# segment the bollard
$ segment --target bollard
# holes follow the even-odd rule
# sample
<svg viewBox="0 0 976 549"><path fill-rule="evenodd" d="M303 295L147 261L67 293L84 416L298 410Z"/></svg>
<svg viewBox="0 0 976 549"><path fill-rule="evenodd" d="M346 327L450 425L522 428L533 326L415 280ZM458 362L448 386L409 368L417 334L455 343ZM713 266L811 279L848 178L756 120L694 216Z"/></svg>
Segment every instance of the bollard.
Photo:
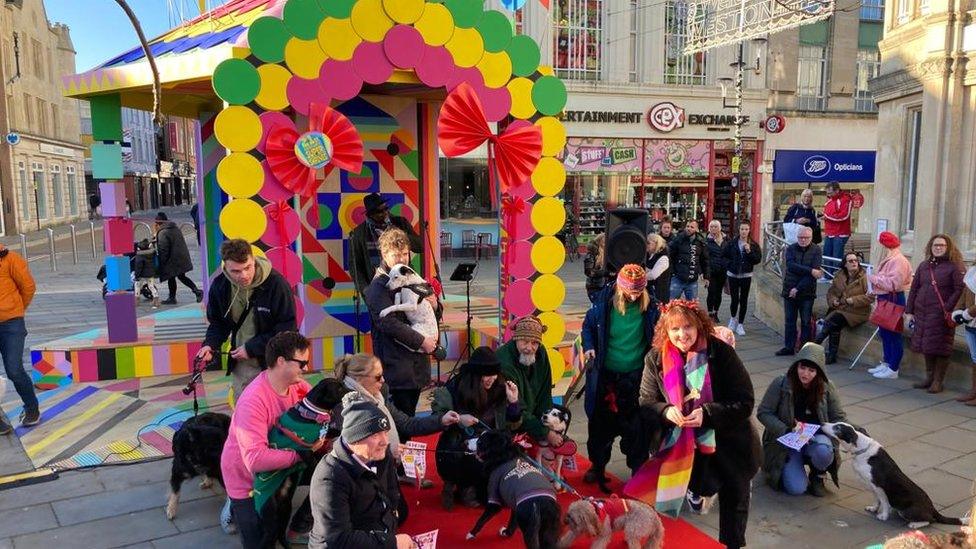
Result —
<svg viewBox="0 0 976 549"><path fill-rule="evenodd" d="M69 225L70 229L71 242L72 246L72 254L73 264L77 265L79 260L78 255L77 232L75 224Z"/></svg>
<svg viewBox="0 0 976 549"><path fill-rule="evenodd" d="M97 257L97 253L95 231L95 225L94 221L90 220L89 222L90 228L91 250L92 261L95 261Z"/></svg>
<svg viewBox="0 0 976 549"><path fill-rule="evenodd" d="M50 265L52 272L57 272L57 265L55 243L54 231L51 227L47 228L48 236L49 253L50 261Z"/></svg>
<svg viewBox="0 0 976 549"><path fill-rule="evenodd" d="M29 258L27 242L27 236L23 233L19 233L21 244L21 252L23 257L26 262Z"/></svg>

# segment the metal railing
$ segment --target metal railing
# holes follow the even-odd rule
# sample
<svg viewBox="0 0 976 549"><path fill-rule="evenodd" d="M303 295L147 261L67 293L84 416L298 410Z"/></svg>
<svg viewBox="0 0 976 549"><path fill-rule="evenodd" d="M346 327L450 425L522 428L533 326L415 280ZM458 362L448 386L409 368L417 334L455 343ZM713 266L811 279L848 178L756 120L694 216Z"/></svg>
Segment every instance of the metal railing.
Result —
<svg viewBox="0 0 976 549"><path fill-rule="evenodd" d="M46 254L40 254L38 258L46 256L48 257L50 267L53 272L58 271L57 254L57 240L53 226L46 228L46 236L47 250ZM73 264L78 265L80 256L79 252L78 233L78 227L74 224L69 224L70 251ZM96 228L94 221L87 221L90 243L91 261L97 261L99 249L95 233ZM20 240L20 253L28 262L31 256L29 248L28 236L24 233L18 233ZM40 243L35 241L35 245Z"/></svg>
<svg viewBox="0 0 976 549"><path fill-rule="evenodd" d="M785 267L785 250L790 244L786 240L783 234L783 221L774 221L763 224L763 264L766 269L782 277ZM837 258L824 255L821 269L824 273L824 280L832 280L837 272L843 266L843 258ZM873 269L873 265L863 262L859 264L867 270Z"/></svg>

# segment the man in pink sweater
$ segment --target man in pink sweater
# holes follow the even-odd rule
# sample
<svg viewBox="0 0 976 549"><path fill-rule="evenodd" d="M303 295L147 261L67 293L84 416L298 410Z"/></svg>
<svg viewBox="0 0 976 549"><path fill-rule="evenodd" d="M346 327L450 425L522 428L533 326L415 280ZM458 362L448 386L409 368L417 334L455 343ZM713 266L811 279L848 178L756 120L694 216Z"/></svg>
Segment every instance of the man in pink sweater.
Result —
<svg viewBox="0 0 976 549"><path fill-rule="evenodd" d="M265 532L251 496L254 476L260 472L279 470L292 466L301 460L310 458L292 450L271 449L268 444L268 432L282 414L305 396L312 387L301 377L310 360L310 341L297 332L287 331L275 335L268 343L265 354L267 370L261 372L244 390L237 402L221 457L221 468L226 491L231 503L231 511L245 549L262 548L270 545L273 532Z"/></svg>

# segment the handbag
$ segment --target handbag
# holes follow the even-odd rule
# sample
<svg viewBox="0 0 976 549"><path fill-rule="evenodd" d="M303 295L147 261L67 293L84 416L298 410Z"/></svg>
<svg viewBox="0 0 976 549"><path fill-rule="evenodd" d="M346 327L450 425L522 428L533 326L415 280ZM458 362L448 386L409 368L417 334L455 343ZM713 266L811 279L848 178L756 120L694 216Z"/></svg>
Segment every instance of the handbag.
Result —
<svg viewBox="0 0 976 549"><path fill-rule="evenodd" d="M946 306L934 276L934 271L931 265L929 269L932 286L935 291L940 304L941 309L943 313L944 322L946 327L953 330L959 325L952 319L951 312L946 312Z"/></svg>
<svg viewBox="0 0 976 549"><path fill-rule="evenodd" d="M892 300L878 300L870 316L869 321L879 327L892 332L901 332L903 329L903 317L906 306L897 304L894 300L895 293L891 293Z"/></svg>

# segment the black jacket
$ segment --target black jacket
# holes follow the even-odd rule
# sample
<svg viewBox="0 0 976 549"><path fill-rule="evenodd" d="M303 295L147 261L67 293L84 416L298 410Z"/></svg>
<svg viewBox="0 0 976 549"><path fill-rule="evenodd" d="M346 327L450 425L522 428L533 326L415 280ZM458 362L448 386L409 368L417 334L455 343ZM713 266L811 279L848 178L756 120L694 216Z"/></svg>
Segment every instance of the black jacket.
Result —
<svg viewBox="0 0 976 549"><path fill-rule="evenodd" d="M310 482L310 500L314 524L310 536L308 547L312 549L359 549L382 548L396 549L397 516L396 512L400 497L395 462L388 451L384 460L373 463L377 470L375 474L361 465L341 440L335 444L331 453L321 460L315 469Z"/></svg>
<svg viewBox="0 0 976 549"><path fill-rule="evenodd" d="M750 251L748 254L743 252L739 246L740 238L737 236L729 242L724 251L724 257L726 264L726 271L731 274L740 276L748 273L752 273L755 265L761 263L762 259L762 253L759 244L750 239L749 243L750 247Z"/></svg>
<svg viewBox="0 0 976 549"><path fill-rule="evenodd" d="M669 255L671 263L672 277L677 279L683 283L693 282L700 276L709 279L709 254L703 238L697 233L693 238L683 231L669 243Z"/></svg>
<svg viewBox="0 0 976 549"><path fill-rule="evenodd" d="M132 260L132 266L133 274L136 279L146 279L156 277L157 270L156 265L156 256L155 252L147 250L148 251L140 251L135 254Z"/></svg>
<svg viewBox="0 0 976 549"><path fill-rule="evenodd" d="M607 284L607 275L605 266L596 262L596 257L599 252L598 247L595 243L595 241L591 241L587 246L587 254L583 261L584 273L586 277L585 286L587 294L598 292L604 288Z"/></svg>
<svg viewBox="0 0 976 549"><path fill-rule="evenodd" d="M257 320L256 335L244 344L249 356L257 358L263 369L267 366L264 362L265 347L270 338L280 332L297 330L295 306L293 294L288 282L276 270L271 270L267 279L252 290L250 315ZM214 281L210 289L207 305L208 326L204 342L214 350L219 349L222 343L233 335L234 323L229 312L231 305L233 286L225 274L221 273ZM228 368L229 373L233 367L232 363Z"/></svg>
<svg viewBox="0 0 976 549"><path fill-rule="evenodd" d="M785 270L783 276L783 287L782 296L787 298L791 289L795 288L798 290L796 299L812 299L816 297L817 280L811 274L812 269L821 269L822 259L822 251L820 245L812 244L805 248L800 247L798 243L788 246L784 253Z"/></svg>
<svg viewBox="0 0 976 549"><path fill-rule="evenodd" d="M373 353L381 360L387 384L392 389L422 389L431 380L430 361L428 355L418 351L423 343L424 336L412 328L403 312L396 312L381 318L380 313L386 308L394 304L394 295L387 287L390 278L385 274L377 274L366 289L365 298L372 325L371 334L373 345Z"/></svg>
<svg viewBox="0 0 976 549"><path fill-rule="evenodd" d="M720 473L733 471L751 480L758 471L761 461L761 449L758 436L750 418L755 404L753 387L748 373L733 348L713 336L708 336L708 367L713 393L713 401L702 405L704 411L702 427L715 429L716 449L712 461ZM660 353L653 349L646 357L640 392L640 406L666 429L675 428L663 415L669 406L663 389Z"/></svg>
<svg viewBox="0 0 976 549"><path fill-rule="evenodd" d="M790 207L783 219L784 223L793 222L795 223L797 218L805 218L809 220L807 223L803 223L803 225L814 227L819 227L819 221L815 209L812 207L805 207L802 203L797 202Z"/></svg>
<svg viewBox="0 0 976 549"><path fill-rule="evenodd" d="M158 277L162 280L173 278L193 270L193 266L186 242L182 233L175 223L167 220L156 234L158 262Z"/></svg>
<svg viewBox="0 0 976 549"><path fill-rule="evenodd" d="M365 221L351 231L349 239L350 251L349 268L357 290L365 295L366 288L370 285L375 273L377 265L371 264L367 243L374 238L370 233L369 222ZM402 217L390 215L390 226L403 230L409 238L411 251L415 253L423 253L423 240L413 229L408 221Z"/></svg>
<svg viewBox="0 0 976 549"><path fill-rule="evenodd" d="M709 274L714 273L725 274L728 264L724 254L726 249L729 245L730 239L724 237L721 244L717 243L709 234L705 239L708 256Z"/></svg>

